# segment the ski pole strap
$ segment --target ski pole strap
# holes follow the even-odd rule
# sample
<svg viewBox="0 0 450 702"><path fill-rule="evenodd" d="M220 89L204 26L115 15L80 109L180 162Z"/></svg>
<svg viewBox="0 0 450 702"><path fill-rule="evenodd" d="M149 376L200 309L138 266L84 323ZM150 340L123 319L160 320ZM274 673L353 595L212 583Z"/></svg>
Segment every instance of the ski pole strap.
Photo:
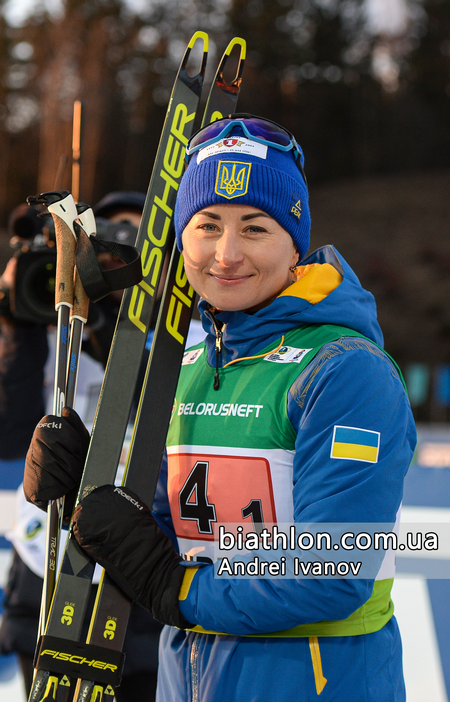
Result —
<svg viewBox="0 0 450 702"><path fill-rule="evenodd" d="M101 299L113 291L132 287L140 282L143 278L140 252L136 247L100 239L93 235L89 236L78 226L78 244L76 254L76 266L83 287L90 300L95 302ZM102 269L98 261L94 243L99 244L113 255L118 257L125 265L115 269L109 270Z"/></svg>
<svg viewBox="0 0 450 702"><path fill-rule="evenodd" d="M76 641L71 641L57 637L44 635L40 639L36 650L34 666L39 670L50 671L54 674L66 675L70 678L81 678L116 687L120 685L125 659L125 655L120 651Z"/></svg>

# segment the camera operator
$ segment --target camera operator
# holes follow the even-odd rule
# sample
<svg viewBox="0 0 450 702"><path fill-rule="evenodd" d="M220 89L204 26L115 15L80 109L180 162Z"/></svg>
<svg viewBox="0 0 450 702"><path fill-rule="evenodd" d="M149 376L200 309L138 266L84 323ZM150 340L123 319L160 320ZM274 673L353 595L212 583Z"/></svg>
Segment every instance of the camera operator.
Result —
<svg viewBox="0 0 450 702"><path fill-rule="evenodd" d="M0 459L17 463L15 488L22 480L24 460L34 428L44 413L44 367L48 352L47 324L20 320L15 317L8 302L11 290L15 290L13 303L20 303L21 293L15 289L16 255L8 264L0 282ZM6 591L5 611L0 633L0 653L17 652L28 692L31 686L33 673L32 663L37 636L43 573L45 515L24 500L21 487L17 494L18 512L15 527L10 537L15 549ZM122 682L116 693L117 702L151 702L155 693L159 634L162 626L145 610L133 604L124 647L126 659ZM91 386L100 385L116 323L122 292L114 293L90 307L86 338L83 342L83 352L91 356L81 359L77 401L83 386L83 374L92 372ZM146 195L135 192L117 192L106 195L93 209L97 220L99 237L112 238L122 243L134 243ZM30 234L28 241L42 230L41 220L32 209L20 207L12 212L10 232L22 243L27 238L18 236L17 230L26 225ZM103 268L120 265L110 254L98 251L98 258ZM199 322L193 322L190 343L197 343L204 335ZM151 328L143 363L147 358L153 332ZM80 412L78 402L76 407L86 422L86 413ZM97 590L94 585L91 597L92 601ZM121 224L114 228L107 222ZM46 319L46 312L42 311L42 320ZM34 222L33 232L29 222ZM91 405L96 405L97 395Z"/></svg>
<svg viewBox="0 0 450 702"><path fill-rule="evenodd" d="M17 261L15 255L8 263L0 279L0 468L3 489L15 489L21 483L23 475L23 461L34 427L39 419L41 411L44 407L42 389L44 378L44 367L48 351L46 328L42 324L16 319L10 311L10 291L14 284ZM8 232L15 242L32 240L41 231L42 225L36 209L21 205L11 212L8 224Z"/></svg>

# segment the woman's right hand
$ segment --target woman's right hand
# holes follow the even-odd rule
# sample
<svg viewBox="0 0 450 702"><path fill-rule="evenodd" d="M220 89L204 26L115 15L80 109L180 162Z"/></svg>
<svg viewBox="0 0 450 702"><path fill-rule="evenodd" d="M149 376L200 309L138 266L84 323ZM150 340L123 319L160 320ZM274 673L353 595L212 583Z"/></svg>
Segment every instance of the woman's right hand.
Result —
<svg viewBox="0 0 450 702"><path fill-rule="evenodd" d="M65 407L62 412L62 417L47 415L38 424L34 432L26 458L23 487L26 499L41 509L46 510L48 502L66 496L64 518L70 517L73 510L81 479L90 439L89 433L78 415L73 409Z"/></svg>

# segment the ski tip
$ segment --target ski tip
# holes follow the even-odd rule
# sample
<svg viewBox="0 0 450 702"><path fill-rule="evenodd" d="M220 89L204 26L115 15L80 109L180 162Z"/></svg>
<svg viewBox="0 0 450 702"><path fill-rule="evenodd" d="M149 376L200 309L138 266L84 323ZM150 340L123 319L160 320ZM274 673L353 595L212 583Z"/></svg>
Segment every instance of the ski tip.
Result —
<svg viewBox="0 0 450 702"><path fill-rule="evenodd" d="M209 42L209 38L207 33L202 31L197 31L192 37L188 45L188 49L192 49L197 40L201 39L202 40L204 45L203 49L204 53L208 51Z"/></svg>
<svg viewBox="0 0 450 702"><path fill-rule="evenodd" d="M246 56L246 40L240 37L234 37L230 42L225 51L225 55L228 56L230 55L234 47L238 45L241 47L241 51L240 58L241 60L245 60Z"/></svg>
<svg viewBox="0 0 450 702"><path fill-rule="evenodd" d="M180 66L178 77L199 97L201 93L206 67L208 54L209 38L206 32L201 31L197 31L190 40ZM195 75L191 75L187 73L187 65L192 48L199 39L203 42L203 50L200 71Z"/></svg>

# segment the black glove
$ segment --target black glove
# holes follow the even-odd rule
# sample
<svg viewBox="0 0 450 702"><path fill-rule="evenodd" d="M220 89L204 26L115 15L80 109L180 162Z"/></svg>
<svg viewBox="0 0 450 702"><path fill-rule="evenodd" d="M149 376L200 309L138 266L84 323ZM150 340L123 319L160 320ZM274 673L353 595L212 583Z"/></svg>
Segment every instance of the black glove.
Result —
<svg viewBox="0 0 450 702"><path fill-rule="evenodd" d="M105 485L95 489L78 504L73 515L73 533L78 542L91 558L100 564L114 581L130 599L150 610L155 618L162 623L182 628L193 628L180 612L178 598L186 568L180 565L181 558L175 551L170 539L158 526L149 508L128 488Z"/></svg>
<svg viewBox="0 0 450 702"><path fill-rule="evenodd" d="M39 422L34 432L26 458L23 487L26 499L41 509L46 510L48 501L65 496L64 518L70 518L79 488L90 438L89 433L76 412L69 408L63 408L62 417L47 415Z"/></svg>

